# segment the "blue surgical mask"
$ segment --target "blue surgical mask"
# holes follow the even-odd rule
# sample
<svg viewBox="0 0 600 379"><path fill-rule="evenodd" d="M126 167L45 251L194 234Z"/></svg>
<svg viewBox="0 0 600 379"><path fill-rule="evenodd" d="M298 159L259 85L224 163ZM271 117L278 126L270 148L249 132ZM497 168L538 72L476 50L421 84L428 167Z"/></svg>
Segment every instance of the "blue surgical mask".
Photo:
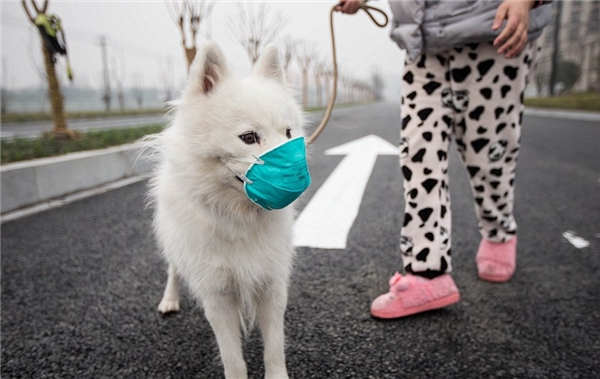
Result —
<svg viewBox="0 0 600 379"><path fill-rule="evenodd" d="M281 209L289 205L299 197L311 184L311 179L307 164L304 137L297 137L279 145L258 156L253 155L253 159L245 174L235 173L238 178L244 182L244 191L250 200L266 210ZM247 161L247 159L239 158L226 158L230 160Z"/></svg>

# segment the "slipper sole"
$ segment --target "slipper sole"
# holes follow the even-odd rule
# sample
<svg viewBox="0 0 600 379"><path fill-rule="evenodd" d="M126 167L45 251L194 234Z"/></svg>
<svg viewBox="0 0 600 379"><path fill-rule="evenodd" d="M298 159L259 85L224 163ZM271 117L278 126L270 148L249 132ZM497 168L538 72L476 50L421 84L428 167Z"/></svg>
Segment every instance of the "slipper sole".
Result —
<svg viewBox="0 0 600 379"><path fill-rule="evenodd" d="M457 303L460 299L460 293L454 293L450 295L427 303L420 306L402 310L398 311L393 311L371 310L371 315L377 318L388 319L399 318L412 315L418 313L441 308Z"/></svg>

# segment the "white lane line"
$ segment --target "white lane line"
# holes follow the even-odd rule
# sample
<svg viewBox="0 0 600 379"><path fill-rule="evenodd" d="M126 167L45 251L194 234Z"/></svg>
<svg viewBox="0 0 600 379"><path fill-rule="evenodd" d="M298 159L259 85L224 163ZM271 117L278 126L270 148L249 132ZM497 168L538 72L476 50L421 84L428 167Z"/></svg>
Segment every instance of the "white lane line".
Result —
<svg viewBox="0 0 600 379"><path fill-rule="evenodd" d="M583 237L576 236L574 232L572 231L566 231L563 233L563 237L568 241L575 247L579 249L585 248L589 246L589 242L582 238Z"/></svg>

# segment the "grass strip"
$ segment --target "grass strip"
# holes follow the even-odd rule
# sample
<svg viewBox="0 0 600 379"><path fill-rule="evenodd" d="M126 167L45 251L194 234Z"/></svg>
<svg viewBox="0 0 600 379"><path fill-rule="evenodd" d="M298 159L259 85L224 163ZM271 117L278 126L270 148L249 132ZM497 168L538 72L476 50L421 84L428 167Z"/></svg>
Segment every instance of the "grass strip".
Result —
<svg viewBox="0 0 600 379"><path fill-rule="evenodd" d="M164 128L164 124L153 124L134 128L101 130L82 133L81 138L69 141L54 139L47 135L34 139L17 138L10 140L1 140L1 163L3 164L20 161L61 155L73 152L98 149L125 144L133 142L146 135L161 132Z"/></svg>
<svg viewBox="0 0 600 379"><path fill-rule="evenodd" d="M563 109L570 110L595 111L600 111L600 93L576 93L572 94L553 97L535 98L524 98L525 105L530 107Z"/></svg>

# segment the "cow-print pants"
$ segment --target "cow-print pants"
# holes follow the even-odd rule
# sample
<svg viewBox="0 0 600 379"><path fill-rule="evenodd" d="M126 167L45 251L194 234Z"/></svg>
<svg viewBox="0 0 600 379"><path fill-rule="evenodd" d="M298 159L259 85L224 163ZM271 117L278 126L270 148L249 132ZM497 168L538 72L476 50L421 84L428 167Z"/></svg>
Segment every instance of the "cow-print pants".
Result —
<svg viewBox="0 0 600 379"><path fill-rule="evenodd" d="M517 227L513 214L514 179L520 142L520 131L523 108L523 95L529 70L536 50L532 41L518 58L507 59L497 53L497 48L486 42L448 50L441 54L424 54L414 63L406 66L403 80L401 113L402 121L400 136L400 165L404 180L405 211L400 243L405 271L431 278L451 271L451 218L448 179L448 153L451 139L454 138L460 157L468 170L481 236L492 242L506 242L516 235Z"/></svg>

